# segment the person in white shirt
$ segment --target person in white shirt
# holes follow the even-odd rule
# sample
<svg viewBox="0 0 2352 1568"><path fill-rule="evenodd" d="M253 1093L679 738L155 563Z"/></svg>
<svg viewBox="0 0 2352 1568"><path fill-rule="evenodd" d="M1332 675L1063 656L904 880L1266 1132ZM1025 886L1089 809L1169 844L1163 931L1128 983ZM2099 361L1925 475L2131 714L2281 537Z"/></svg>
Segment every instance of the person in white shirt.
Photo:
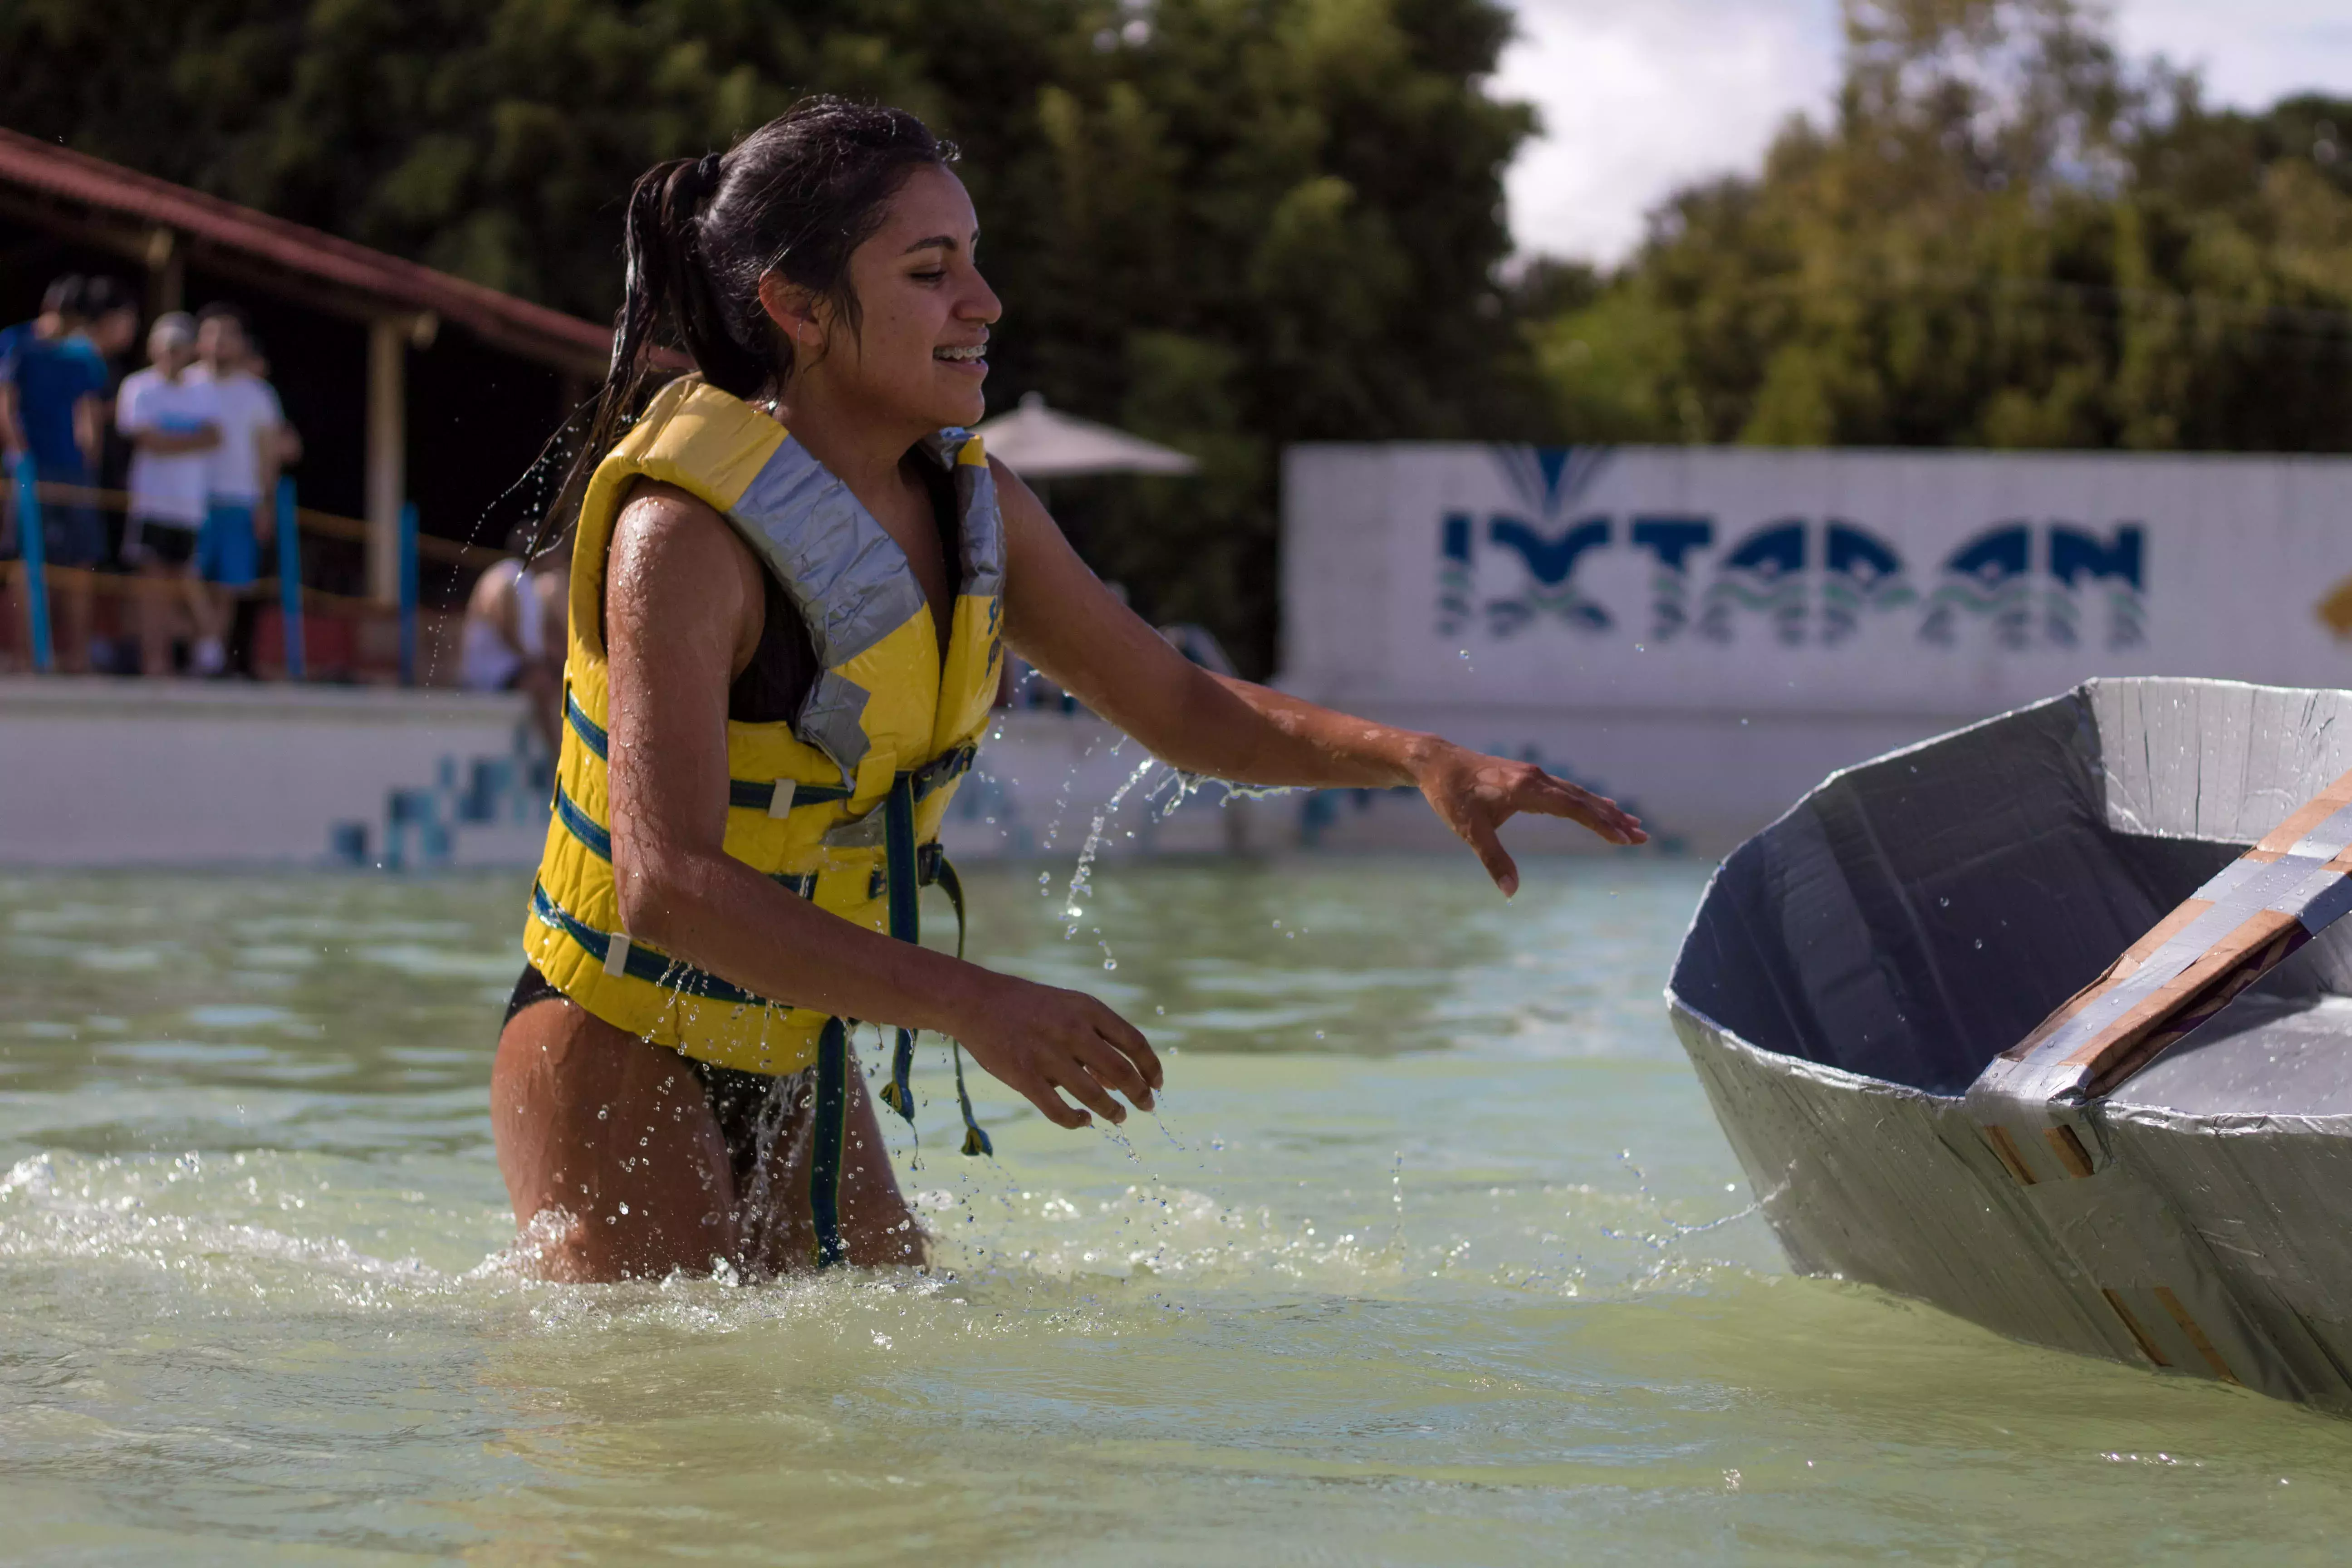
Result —
<svg viewBox="0 0 2352 1568"><path fill-rule="evenodd" d="M194 377L209 384L216 396L221 439L208 455L206 510L198 540L194 568L207 586L195 658L200 672L215 675L226 668L225 643L238 595L259 576L260 549L274 539L273 499L281 466L299 458L299 441L286 422L278 398L268 382L252 372L250 341L242 315L233 306L215 303L199 311L197 348L201 362Z"/></svg>
<svg viewBox="0 0 2352 1568"><path fill-rule="evenodd" d="M117 397L117 426L134 448L128 477L129 504L122 556L142 577L142 668L149 676L171 673L171 646L166 621L174 583L201 634L205 605L193 568L199 530L205 517L209 456L221 443L220 421L215 387L190 374L195 356L196 323L183 311L159 316L148 334L151 366L126 377Z"/></svg>

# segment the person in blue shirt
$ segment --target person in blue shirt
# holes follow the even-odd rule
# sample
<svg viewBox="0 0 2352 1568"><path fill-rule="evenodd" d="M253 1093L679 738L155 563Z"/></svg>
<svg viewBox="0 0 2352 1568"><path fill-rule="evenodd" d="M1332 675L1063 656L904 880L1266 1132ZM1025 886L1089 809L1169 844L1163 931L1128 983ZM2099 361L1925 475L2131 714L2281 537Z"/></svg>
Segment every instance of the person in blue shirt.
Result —
<svg viewBox="0 0 2352 1568"><path fill-rule="evenodd" d="M86 280L76 275L55 279L45 293L40 312L33 321L0 331L0 452L11 480L11 521L5 549L9 557L22 554L18 519L13 513L14 479L18 464L29 458L43 484L88 489L94 482L107 420L108 368L99 348L84 334ZM40 508L58 668L77 673L88 670L92 570L106 565L109 550L104 522L90 498L49 492ZM11 577L11 618L28 643L22 574Z"/></svg>

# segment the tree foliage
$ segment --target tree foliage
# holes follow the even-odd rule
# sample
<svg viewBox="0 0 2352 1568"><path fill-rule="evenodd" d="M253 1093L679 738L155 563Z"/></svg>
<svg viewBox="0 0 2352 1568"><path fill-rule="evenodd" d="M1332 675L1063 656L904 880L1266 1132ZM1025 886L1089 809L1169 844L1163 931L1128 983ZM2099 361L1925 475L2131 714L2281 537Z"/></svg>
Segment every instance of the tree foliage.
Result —
<svg viewBox="0 0 2352 1568"><path fill-rule="evenodd" d="M1758 173L1685 188L1654 213L1647 243L1593 299L1572 300L1531 329L1560 424L1573 438L1815 444L2307 450L2352 448L2352 101L2296 97L2255 115L2208 108L2193 76L2126 63L2074 0L1847 0L1845 78L1831 122L1791 121Z"/></svg>
<svg viewBox="0 0 2352 1568"><path fill-rule="evenodd" d="M1281 445L1300 439L1497 434L1539 409L1529 355L1498 302L1493 273L1507 248L1499 179L1533 118L1480 90L1509 25L1492 0L18 0L0 12L0 121L589 317L608 319L618 302L621 195L651 161L722 146L812 89L881 99L912 109L958 142L987 236L982 259L1006 303L990 393L1000 407L1024 390L1194 451L1205 465L1200 479L1074 487L1057 497L1097 569L1126 582L1148 614L1208 622L1262 669L1273 642L1275 466Z"/></svg>

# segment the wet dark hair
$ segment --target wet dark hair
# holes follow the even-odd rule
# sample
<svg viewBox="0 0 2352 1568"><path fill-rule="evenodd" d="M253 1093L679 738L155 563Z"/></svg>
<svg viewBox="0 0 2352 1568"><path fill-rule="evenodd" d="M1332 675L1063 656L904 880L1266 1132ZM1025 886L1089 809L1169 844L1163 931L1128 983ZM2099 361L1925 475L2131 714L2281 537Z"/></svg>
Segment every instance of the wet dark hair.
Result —
<svg viewBox="0 0 2352 1568"><path fill-rule="evenodd" d="M89 276L83 280L80 305L81 312L86 319L95 321L117 310L138 309L138 301L127 287L112 276L99 274Z"/></svg>
<svg viewBox="0 0 2352 1568"><path fill-rule="evenodd" d="M830 303L854 331L860 320L849 275L850 256L881 226L888 202L915 170L953 163L959 153L908 111L819 95L805 99L721 153L658 163L637 180L629 197L625 234L625 296L616 324L610 367L575 473L583 476L634 416L650 383L662 378L662 349L679 349L709 384L746 400L782 385L795 368L794 348L768 317L758 295L761 282L770 272Z"/></svg>
<svg viewBox="0 0 2352 1568"><path fill-rule="evenodd" d="M914 171L954 163L959 151L906 111L814 95L744 137L727 153L667 161L646 172L631 189L625 226L625 284L605 380L591 404L572 411L533 465L477 520L476 535L509 536L501 520L521 510L527 558L554 548L570 529L591 473L659 386L688 367L719 388L749 400L782 386L798 364L793 347L768 317L759 299L759 283L771 271L830 303L855 332L860 310L849 277L850 256L881 226L889 201Z"/></svg>

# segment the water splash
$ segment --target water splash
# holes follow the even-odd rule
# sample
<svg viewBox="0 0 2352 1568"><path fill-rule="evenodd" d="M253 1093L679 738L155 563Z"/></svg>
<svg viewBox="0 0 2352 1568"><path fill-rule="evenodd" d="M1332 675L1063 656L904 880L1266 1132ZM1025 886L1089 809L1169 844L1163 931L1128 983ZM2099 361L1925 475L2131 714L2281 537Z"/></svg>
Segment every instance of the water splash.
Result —
<svg viewBox="0 0 2352 1568"><path fill-rule="evenodd" d="M1075 939L1077 921L1084 915L1084 896L1089 891L1092 871L1100 851L1105 828L1111 816L1117 813L1130 792L1161 764L1155 758L1148 757L1131 772L1092 818L1091 826L1074 869L1064 902L1063 917L1069 922L1064 940ZM1108 961L1111 956L1107 942L1103 949ZM1106 968L1117 967L1114 961L1107 963Z"/></svg>

